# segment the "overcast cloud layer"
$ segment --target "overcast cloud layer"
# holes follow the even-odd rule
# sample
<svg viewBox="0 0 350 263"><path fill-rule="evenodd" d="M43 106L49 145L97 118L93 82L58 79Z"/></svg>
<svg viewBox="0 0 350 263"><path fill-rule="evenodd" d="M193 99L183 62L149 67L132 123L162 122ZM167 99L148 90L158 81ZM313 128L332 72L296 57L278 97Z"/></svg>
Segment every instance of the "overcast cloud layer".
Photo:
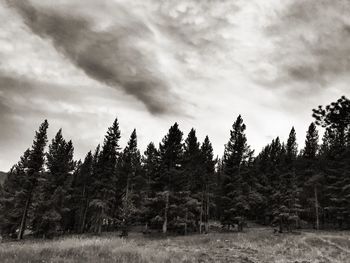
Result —
<svg viewBox="0 0 350 263"><path fill-rule="evenodd" d="M177 120L186 136L191 127L195 127L201 140L208 134L214 145L217 154L222 155L224 143L228 140L230 127L238 114L242 114L247 126L248 139L253 148L258 150L278 135L285 140L292 126L296 127L300 146L302 146L306 129L311 121L311 109L320 104L328 103L343 95L349 95L350 43L350 2L346 0L333 1L329 0L250 0L132 0L45 0L0 0L0 170L8 170L31 143L35 130L43 119L48 118L50 125L50 139L61 126L64 136L74 141L77 158L83 158L86 152L101 142L108 126L118 117L122 131L122 145L126 142L133 128L137 128L141 150L150 141L159 142L173 123Z"/></svg>

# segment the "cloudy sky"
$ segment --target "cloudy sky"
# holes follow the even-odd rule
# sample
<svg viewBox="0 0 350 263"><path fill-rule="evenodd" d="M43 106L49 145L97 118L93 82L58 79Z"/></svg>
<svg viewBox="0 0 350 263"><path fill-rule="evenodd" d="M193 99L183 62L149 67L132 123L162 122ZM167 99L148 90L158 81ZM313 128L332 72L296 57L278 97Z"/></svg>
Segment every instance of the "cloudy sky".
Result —
<svg viewBox="0 0 350 263"><path fill-rule="evenodd" d="M285 140L292 126L296 128L300 146L302 146L307 127L312 120L311 109L321 104L326 104L343 95L349 95L350 45L350 1L344 0L113 0L0 0L0 170L8 170L31 143L36 129L46 117L50 122L49 135L50 139L62 127L65 138L74 140L76 158L83 158L86 152L101 142L108 126L118 117L122 132L122 146L125 144L133 128L137 129L141 151L150 140L158 143L176 120L186 136L191 127L195 127L201 141L207 133L213 143L216 154L222 154L232 124L238 114L242 115L246 123L249 143L257 150L277 136Z"/></svg>

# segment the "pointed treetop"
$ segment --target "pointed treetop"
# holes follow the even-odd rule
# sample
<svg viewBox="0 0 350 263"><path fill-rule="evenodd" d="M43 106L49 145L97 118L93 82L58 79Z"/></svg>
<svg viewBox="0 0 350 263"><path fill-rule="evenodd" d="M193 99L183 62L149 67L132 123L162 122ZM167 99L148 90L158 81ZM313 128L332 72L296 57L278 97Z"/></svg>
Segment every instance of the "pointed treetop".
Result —
<svg viewBox="0 0 350 263"><path fill-rule="evenodd" d="M196 134L196 132L194 128L192 128L189 133L187 138L186 138L184 147L186 152L190 153L199 152L200 144L198 141Z"/></svg>
<svg viewBox="0 0 350 263"><path fill-rule="evenodd" d="M250 147L247 143L247 139L245 133L246 127L240 114L232 126L232 130L230 132L230 138L227 144L225 145L224 162L229 163L232 165L239 165L243 162L247 161L247 160L252 158L253 153L250 149Z"/></svg>
<svg viewBox="0 0 350 263"><path fill-rule="evenodd" d="M214 157L213 148L208 136L206 136L203 143L202 142L201 151L204 156L206 160L213 160Z"/></svg>
<svg viewBox="0 0 350 263"><path fill-rule="evenodd" d="M42 170L43 169L44 159L44 150L46 146L47 140L47 130L49 125L47 120L44 120L44 121L40 126L38 131L36 131L35 136L31 150L29 158L30 160L29 167L33 173L35 173Z"/></svg>
<svg viewBox="0 0 350 263"><path fill-rule="evenodd" d="M127 144L127 148L130 150L138 148L137 147L137 135L136 130L135 128L131 134L130 138Z"/></svg>
<svg viewBox="0 0 350 263"><path fill-rule="evenodd" d="M318 144L318 140L319 138L315 123L311 123L309 126L306 136L305 145L303 152L303 157L304 157L308 159L313 159L315 158L319 147Z"/></svg>
<svg viewBox="0 0 350 263"><path fill-rule="evenodd" d="M118 119L116 118L113 123L111 127L108 128L107 133L105 137L104 146L108 144L112 144L112 148L113 147L116 149L120 148L118 143L121 136L121 133L119 127Z"/></svg>
<svg viewBox="0 0 350 263"><path fill-rule="evenodd" d="M289 135L286 146L286 150L287 158L291 160L296 158L298 149L297 150L296 133L294 127L292 127L292 128Z"/></svg>

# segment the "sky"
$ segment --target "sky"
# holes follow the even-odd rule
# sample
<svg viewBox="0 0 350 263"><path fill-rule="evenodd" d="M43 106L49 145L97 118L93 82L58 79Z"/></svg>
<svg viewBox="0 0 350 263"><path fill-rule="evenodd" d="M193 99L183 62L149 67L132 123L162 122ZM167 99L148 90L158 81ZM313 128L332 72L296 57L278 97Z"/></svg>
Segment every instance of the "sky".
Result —
<svg viewBox="0 0 350 263"><path fill-rule="evenodd" d="M133 129L137 130L139 146L142 152L150 141L158 144L174 122L178 122L185 138L191 128L195 128L201 142L207 134L214 145L215 154L222 156L233 123L240 113L247 127L248 142L257 153L276 136L285 141L293 125L296 129L299 147L303 147L306 130L312 120L312 109L329 103L344 95L349 96L350 42L350 1L342 0L131 0L0 0L0 170L6 171L17 162L24 151L31 146L35 131L45 118L49 121L49 141L61 127L64 137L74 142L76 159L83 158L87 152L103 141L107 128L118 118L122 134L121 147L125 145Z"/></svg>

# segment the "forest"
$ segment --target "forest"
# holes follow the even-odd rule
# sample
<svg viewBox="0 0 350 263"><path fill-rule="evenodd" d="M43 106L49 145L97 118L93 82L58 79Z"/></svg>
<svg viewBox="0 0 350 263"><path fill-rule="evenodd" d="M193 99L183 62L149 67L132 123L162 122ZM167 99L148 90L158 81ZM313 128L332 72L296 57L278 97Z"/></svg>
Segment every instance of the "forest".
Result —
<svg viewBox="0 0 350 263"><path fill-rule="evenodd" d="M119 144L121 134L117 118L108 129L102 145L97 145L95 150L88 152L84 160L75 160L73 142L65 140L61 129L50 142L47 137L48 121L44 121L36 132L32 146L24 151L17 164L12 167L0 188L0 232L2 237L21 240L25 235L46 238L73 233L100 233L108 231L120 231L126 236L132 226L143 226L145 234L152 231L177 234L204 233L210 231L209 222L217 220L226 231L236 224L241 227L248 221L270 226L279 225L279 231L284 231L282 222L292 223L298 228L329 229L350 229L350 100L344 96L334 102L317 108L310 112L314 119L306 132L305 147L298 149L295 129L291 128L287 142L283 142L277 136L256 155L250 146L245 133L247 128L240 114L228 134L228 139L223 156L219 158L214 157L213 148L208 136L200 143L197 138L195 129L191 129L186 137L177 123L172 126L159 144L149 143L143 155L138 148L136 129L132 133L126 147L122 150ZM322 136L318 135L322 128Z"/></svg>

